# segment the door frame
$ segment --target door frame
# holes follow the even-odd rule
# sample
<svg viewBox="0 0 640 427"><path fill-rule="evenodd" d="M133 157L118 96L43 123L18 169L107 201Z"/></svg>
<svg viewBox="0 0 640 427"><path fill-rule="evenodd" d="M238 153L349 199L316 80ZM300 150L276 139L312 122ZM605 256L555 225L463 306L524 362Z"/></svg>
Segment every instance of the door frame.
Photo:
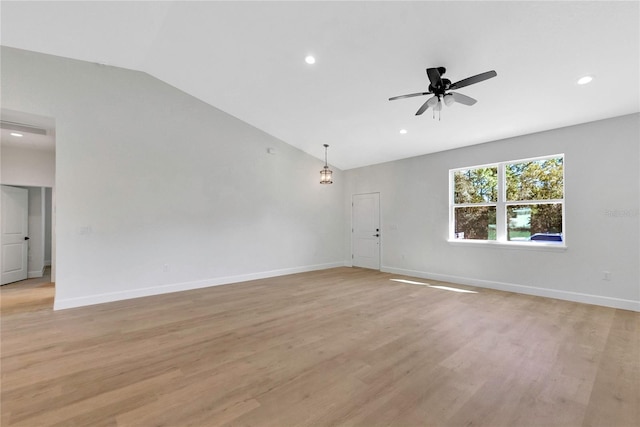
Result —
<svg viewBox="0 0 640 427"><path fill-rule="evenodd" d="M49 180L39 175L34 177L25 178L24 176L16 178L15 176L7 177L0 177L0 184L3 185L19 187L30 187L51 188L51 260L50 266L51 282L55 282L57 273L57 244L56 192L56 177L58 168L57 161L57 149L54 148L53 152L54 164L54 170L53 177ZM9 109L2 107L0 110L3 120L11 121L24 125L45 128L52 133L54 141L54 147L56 142L56 122L54 118L50 117L41 116L31 113ZM0 145L0 152L2 148Z"/></svg>
<svg viewBox="0 0 640 427"><path fill-rule="evenodd" d="M351 203L350 226L351 230L350 235L350 251L351 257L348 261L350 266L353 267L354 245L354 222L353 217L354 209L354 197L357 196L377 194L378 196L378 222L380 229L380 235L378 239L378 267L377 271L382 271L383 239L383 235L382 231L383 229L381 211L381 193L378 191L370 191L372 192L356 193L351 194Z"/></svg>

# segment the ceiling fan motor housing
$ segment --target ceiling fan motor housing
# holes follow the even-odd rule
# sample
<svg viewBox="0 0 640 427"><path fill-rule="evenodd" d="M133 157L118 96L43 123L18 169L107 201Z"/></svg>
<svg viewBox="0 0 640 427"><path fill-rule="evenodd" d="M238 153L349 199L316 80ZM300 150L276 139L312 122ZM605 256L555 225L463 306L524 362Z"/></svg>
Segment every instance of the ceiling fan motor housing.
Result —
<svg viewBox="0 0 640 427"><path fill-rule="evenodd" d="M431 83L429 86L429 91L433 93L434 95L439 96L443 96L448 89L449 91L449 89L451 85L451 81L448 79L443 78L442 80L441 78L441 83L438 87L434 87Z"/></svg>

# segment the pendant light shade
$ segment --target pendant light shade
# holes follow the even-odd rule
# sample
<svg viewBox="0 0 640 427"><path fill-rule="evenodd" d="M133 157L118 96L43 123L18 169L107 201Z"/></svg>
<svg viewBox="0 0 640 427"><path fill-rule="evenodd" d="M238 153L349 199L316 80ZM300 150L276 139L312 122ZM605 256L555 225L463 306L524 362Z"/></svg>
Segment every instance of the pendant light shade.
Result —
<svg viewBox="0 0 640 427"><path fill-rule="evenodd" d="M442 101L438 98L437 104L433 107L434 111L441 111L442 109Z"/></svg>
<svg viewBox="0 0 640 427"><path fill-rule="evenodd" d="M444 102L446 106L451 106L455 101L455 99L453 95L451 94L446 94L444 97Z"/></svg>
<svg viewBox="0 0 640 427"><path fill-rule="evenodd" d="M332 171L329 169L327 161L327 149L329 145L328 144L324 144L325 150L325 164L323 168L320 172L321 178L320 183L323 184L331 184L333 183L332 178Z"/></svg>
<svg viewBox="0 0 640 427"><path fill-rule="evenodd" d="M439 98L436 96L432 96L427 102L427 106L431 108L435 108L435 107L438 103Z"/></svg>

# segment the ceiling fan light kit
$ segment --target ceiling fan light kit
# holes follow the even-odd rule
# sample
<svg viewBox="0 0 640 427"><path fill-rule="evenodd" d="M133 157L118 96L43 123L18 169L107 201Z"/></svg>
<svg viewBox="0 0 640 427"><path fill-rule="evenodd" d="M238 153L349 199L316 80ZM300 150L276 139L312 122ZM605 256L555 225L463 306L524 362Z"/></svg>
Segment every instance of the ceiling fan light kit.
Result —
<svg viewBox="0 0 640 427"><path fill-rule="evenodd" d="M496 71L492 70L473 76L464 79L454 83L450 80L442 77L446 72L446 67L439 67L435 68L427 68L426 70L430 83L427 92L421 92L397 96L389 98L390 101L407 98L433 94L418 110L415 115L421 115L430 107L434 112L434 119L436 111L441 112L443 100L446 106L450 106L454 103L458 103L469 106L474 104L478 101L468 96L458 93L449 91L459 89L497 76Z"/></svg>

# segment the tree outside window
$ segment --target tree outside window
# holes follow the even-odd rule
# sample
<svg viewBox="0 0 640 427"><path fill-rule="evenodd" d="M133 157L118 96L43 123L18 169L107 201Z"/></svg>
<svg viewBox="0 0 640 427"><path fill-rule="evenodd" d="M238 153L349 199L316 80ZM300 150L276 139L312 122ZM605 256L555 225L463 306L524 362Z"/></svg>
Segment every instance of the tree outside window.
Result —
<svg viewBox="0 0 640 427"><path fill-rule="evenodd" d="M488 167L462 170L454 172L455 231L457 238L480 240L496 240L496 205L498 198L497 184L498 180L498 167Z"/></svg>
<svg viewBox="0 0 640 427"><path fill-rule="evenodd" d="M449 171L452 177L451 233L453 238L464 240L511 241L526 242L563 242L564 174L564 159L562 154L550 157L506 162L490 165Z"/></svg>

